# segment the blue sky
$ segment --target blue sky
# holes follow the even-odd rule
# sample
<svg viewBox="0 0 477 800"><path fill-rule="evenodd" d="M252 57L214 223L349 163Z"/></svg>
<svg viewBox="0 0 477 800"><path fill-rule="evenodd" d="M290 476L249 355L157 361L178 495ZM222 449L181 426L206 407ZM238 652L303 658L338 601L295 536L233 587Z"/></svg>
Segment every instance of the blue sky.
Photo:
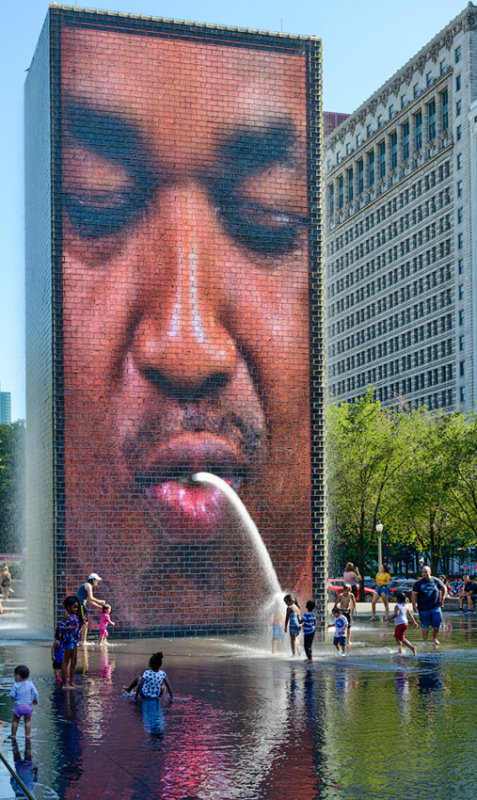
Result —
<svg viewBox="0 0 477 800"><path fill-rule="evenodd" d="M339 3L320 0L257 0L162 0L110 0L101 0L87 7L163 17L317 36L323 39L324 67L324 110L351 112L357 107L465 7L465 0L353 0L343 0ZM0 236L1 248L0 271L0 382L2 390L12 392L12 414L14 419L25 417L24 334L24 314L23 111L23 86L25 77L48 6L47 0L17 0L11 4L3 0L0 58L2 124L0 130L1 173L0 196Z"/></svg>

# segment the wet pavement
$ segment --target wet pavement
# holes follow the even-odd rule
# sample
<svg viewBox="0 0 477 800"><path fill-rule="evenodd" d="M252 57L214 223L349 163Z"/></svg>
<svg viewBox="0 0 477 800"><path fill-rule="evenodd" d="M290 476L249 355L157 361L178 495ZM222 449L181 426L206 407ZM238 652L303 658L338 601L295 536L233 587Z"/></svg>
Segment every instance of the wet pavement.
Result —
<svg viewBox="0 0 477 800"><path fill-rule="evenodd" d="M25 640L21 630L0 623L0 716L5 721L2 739L10 732L11 703L8 697L14 665L27 663L41 696L33 717L31 754L26 751L22 722L16 752L9 740L3 740L2 753L19 771L36 798L127 800L300 800L429 800L474 800L477 796L477 726L475 722L475 689L477 674L477 614L447 613L439 649L419 645L421 632L410 629L409 637L418 644L418 657L395 655L392 626L361 619L353 628L354 644L345 659L335 655L329 634L323 644L317 642L312 666L289 656L287 649L272 658L268 638L258 643L244 637L115 641L113 632L109 648L92 645L80 651L78 666L79 690L64 692L56 684L51 671L50 642ZM176 696L173 703L154 701L135 704L121 688L146 667L150 654L160 648L165 654L164 664ZM0 763L0 800L16 797L6 768Z"/></svg>

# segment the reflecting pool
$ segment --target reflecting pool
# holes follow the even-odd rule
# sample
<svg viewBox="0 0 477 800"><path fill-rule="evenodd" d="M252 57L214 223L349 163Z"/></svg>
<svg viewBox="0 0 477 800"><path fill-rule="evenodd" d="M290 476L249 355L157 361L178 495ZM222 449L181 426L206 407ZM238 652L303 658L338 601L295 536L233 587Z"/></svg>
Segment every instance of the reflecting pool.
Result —
<svg viewBox="0 0 477 800"><path fill-rule="evenodd" d="M316 646L313 665L291 658L285 650L273 658L268 649L258 649L246 637L114 641L114 632L108 649L93 645L80 651L78 669L79 691L64 691L57 687L51 669L49 641L0 640L0 716L4 721L3 738L10 732L11 704L8 698L14 665L27 663L41 696L33 715L31 752L26 751L22 721L16 751L5 738L1 750L38 798L128 800L330 800L341 797L345 800L474 800L477 796L477 727L474 701L477 672L477 615L446 614L440 649L419 645L418 657L396 655L391 625L363 623L353 626L354 644L346 658L336 657L329 638ZM164 664L176 696L173 702L134 703L121 688L146 667L150 654L160 648L165 654ZM6 768L0 763L0 799L16 797ZM421 635L413 630L409 636L418 644Z"/></svg>

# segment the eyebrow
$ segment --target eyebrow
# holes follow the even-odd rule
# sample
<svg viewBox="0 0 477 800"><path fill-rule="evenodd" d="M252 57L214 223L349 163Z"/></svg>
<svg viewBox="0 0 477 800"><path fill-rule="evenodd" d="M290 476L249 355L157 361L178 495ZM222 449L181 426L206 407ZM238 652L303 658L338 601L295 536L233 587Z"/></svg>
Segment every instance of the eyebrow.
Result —
<svg viewBox="0 0 477 800"><path fill-rule="evenodd" d="M294 127L291 120L286 119L280 122L257 129L244 129L231 136L221 147L221 158L234 172L236 180L273 164L291 162L293 154L293 148L296 138Z"/></svg>
<svg viewBox="0 0 477 800"><path fill-rule="evenodd" d="M143 156L146 152L146 147L139 132L136 128L121 117L107 111L94 109L86 104L68 98L63 107L63 118L67 126L67 131L71 137L84 146L107 158L119 162L140 183L148 182L149 169L138 158L138 152Z"/></svg>

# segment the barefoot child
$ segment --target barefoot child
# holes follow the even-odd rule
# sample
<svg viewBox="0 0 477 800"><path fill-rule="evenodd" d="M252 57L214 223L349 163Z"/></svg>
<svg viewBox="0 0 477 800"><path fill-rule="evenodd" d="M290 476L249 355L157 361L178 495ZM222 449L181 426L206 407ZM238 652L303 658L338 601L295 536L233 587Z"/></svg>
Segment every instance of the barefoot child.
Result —
<svg viewBox="0 0 477 800"><path fill-rule="evenodd" d="M346 656L346 649L348 620L336 605L332 610L332 614L334 618L334 622L327 627L334 627L335 631L333 643L338 653L342 656Z"/></svg>
<svg viewBox="0 0 477 800"><path fill-rule="evenodd" d="M60 639L60 630L58 625L55 632L55 640L52 646L51 651L52 665L55 675L57 681L60 682L62 681L61 671L62 669L62 664L64 656L64 650L61 644Z"/></svg>
<svg viewBox="0 0 477 800"><path fill-rule="evenodd" d="M64 601L64 606L66 613L65 617L58 627L60 635L60 642L64 649L64 655L62 665L62 687L64 690L77 688L75 681L75 672L77 656L77 649L80 638L80 621L78 616L79 608L79 602L77 596L67 596Z"/></svg>
<svg viewBox="0 0 477 800"><path fill-rule="evenodd" d="M107 629L109 624L115 626L115 623L111 620L110 615L111 607L108 603L103 606L102 613L99 627L100 633L100 637L99 644L106 644L106 640L108 636L108 632Z"/></svg>
<svg viewBox="0 0 477 800"><path fill-rule="evenodd" d="M349 647L351 635L351 627L353 616L356 611L357 605L355 597L352 591L352 588L350 584L345 584L344 590L338 598L336 604L336 606L340 608L343 614L348 621L347 634L347 644Z"/></svg>
<svg viewBox="0 0 477 800"><path fill-rule="evenodd" d="M417 654L416 647L409 641L405 638L405 634L408 627L408 617L410 618L414 627L419 627L411 611L407 608L406 601L406 597L404 593L398 592L395 599L397 600L394 611L394 615L389 618L394 620L395 630L394 634L398 648L398 653L402 655L402 644L404 644L412 651L414 656Z"/></svg>
<svg viewBox="0 0 477 800"><path fill-rule="evenodd" d="M296 598L290 594L284 596L284 601L287 607L284 630L286 634L288 626L289 627L289 631L292 654L294 656L297 650L299 655L300 650L297 644L296 646L296 639L301 630L299 619L300 608Z"/></svg>
<svg viewBox="0 0 477 800"><path fill-rule="evenodd" d="M38 705L38 693L36 687L29 678L30 672L28 667L24 665L18 665L14 671L14 677L15 681L10 692L10 697L14 703L13 713L12 730L10 738L15 739L20 719L23 715L25 722L25 737L29 740L31 733L31 717L33 710L33 705Z"/></svg>
<svg viewBox="0 0 477 800"><path fill-rule="evenodd" d="M284 627L284 617L280 601L277 600L274 604L270 622L272 629L272 654L276 655L278 647L285 636Z"/></svg>
<svg viewBox="0 0 477 800"><path fill-rule="evenodd" d="M312 662L312 645L315 633L316 625L316 616L314 612L315 603L312 599L306 602L306 608L307 610L299 620L300 623L303 624L304 636L304 647L307 658L307 661Z"/></svg>

